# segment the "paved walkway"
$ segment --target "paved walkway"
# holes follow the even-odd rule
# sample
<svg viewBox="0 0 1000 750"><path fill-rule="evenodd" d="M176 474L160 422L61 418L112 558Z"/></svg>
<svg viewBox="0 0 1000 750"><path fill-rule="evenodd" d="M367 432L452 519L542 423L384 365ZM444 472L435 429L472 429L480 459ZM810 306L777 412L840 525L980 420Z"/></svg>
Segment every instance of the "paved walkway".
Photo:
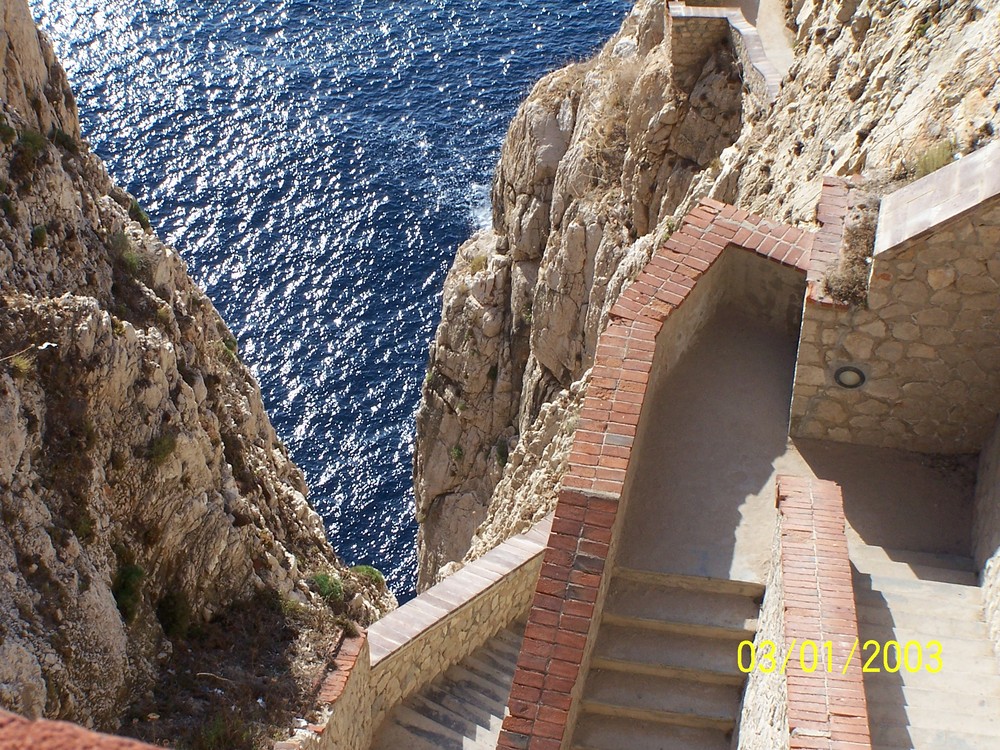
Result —
<svg viewBox="0 0 1000 750"><path fill-rule="evenodd" d="M707 325L652 398L652 409L647 418L656 427L636 450L637 474L630 496L618 565L661 572L763 583L765 579L775 519L775 474L791 473L789 463L796 464L797 455L787 456L787 418L795 356L795 343L787 335L736 310L723 309Z"/></svg>
<svg viewBox="0 0 1000 750"><path fill-rule="evenodd" d="M785 23L785 0L740 0L741 9L746 19L756 27L768 58L784 77L794 60L793 50L795 42L794 36ZM691 2L695 6L698 2Z"/></svg>

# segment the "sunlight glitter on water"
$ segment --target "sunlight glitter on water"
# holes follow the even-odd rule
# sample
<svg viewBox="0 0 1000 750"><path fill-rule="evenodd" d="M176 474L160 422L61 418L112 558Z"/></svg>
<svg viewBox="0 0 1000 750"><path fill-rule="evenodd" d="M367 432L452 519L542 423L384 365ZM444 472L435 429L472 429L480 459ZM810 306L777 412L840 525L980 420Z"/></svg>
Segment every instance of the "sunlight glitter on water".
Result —
<svg viewBox="0 0 1000 750"><path fill-rule="evenodd" d="M349 563L375 563L403 599L413 594L415 564L411 477L413 419L430 340L439 317L441 285L457 244L490 222L489 185L506 125L534 81L567 60L590 54L615 30L630 4L627 0L396 0L274 0L153 0L28 0L65 64L79 101L85 133L116 179L145 205L161 235L176 246L234 331L263 392L272 421L306 475L317 507L339 552Z"/></svg>

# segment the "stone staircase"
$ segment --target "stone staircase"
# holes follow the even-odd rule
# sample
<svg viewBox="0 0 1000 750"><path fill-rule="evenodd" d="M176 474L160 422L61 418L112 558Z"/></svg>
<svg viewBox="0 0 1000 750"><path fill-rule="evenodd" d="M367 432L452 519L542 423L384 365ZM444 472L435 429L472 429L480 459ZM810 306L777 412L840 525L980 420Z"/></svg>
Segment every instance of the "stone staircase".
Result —
<svg viewBox="0 0 1000 750"><path fill-rule="evenodd" d="M376 733L371 748L377 750L495 750L523 636L524 623L519 623L502 630L482 647L394 709Z"/></svg>
<svg viewBox="0 0 1000 750"><path fill-rule="evenodd" d="M573 736L572 750L730 750L746 676L738 671L736 655L739 641L753 638L764 588L756 584L617 568L611 582Z"/></svg>
<svg viewBox="0 0 1000 750"><path fill-rule="evenodd" d="M854 569L854 583L861 641L916 641L923 645L926 660L928 641L941 642L941 671L935 674L924 671L889 673L884 670L881 653L872 666L878 665L884 671L864 673L873 750L995 750L1000 747L1000 666L985 625L982 598L971 558L893 550L852 543L850 556ZM911 652L911 665L916 658L915 651Z"/></svg>

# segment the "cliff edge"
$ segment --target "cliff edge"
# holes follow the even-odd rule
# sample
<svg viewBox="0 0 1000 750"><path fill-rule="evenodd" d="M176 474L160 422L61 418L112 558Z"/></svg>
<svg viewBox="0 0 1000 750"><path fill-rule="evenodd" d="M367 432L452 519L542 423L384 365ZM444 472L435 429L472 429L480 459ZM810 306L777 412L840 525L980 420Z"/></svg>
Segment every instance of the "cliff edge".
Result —
<svg viewBox="0 0 1000 750"><path fill-rule="evenodd" d="M176 252L158 239L138 203L114 184L82 138L73 94L46 38L36 28L25 0L7 0L0 19L0 369L0 706L30 717L60 718L103 729L116 729L127 716L132 734L179 739L180 726L147 732L131 722L157 721L164 707L197 720L205 695L214 691L263 708L244 717L249 737L253 723L286 722L294 709L300 688L325 667L339 631L327 598L345 615L366 624L396 605L382 582L347 569L328 543L321 520L306 500L306 485L265 415L258 386L239 356L235 340ZM242 670L243 659L278 665L295 679L286 684Z"/></svg>
<svg viewBox="0 0 1000 750"><path fill-rule="evenodd" d="M795 40L793 61L773 102L755 92L740 54L748 39L737 33L723 34L713 46L699 46L661 0L638 0L619 31L594 59L553 72L538 83L511 122L493 182L493 225L460 247L444 286L442 319L432 344L417 425L415 484L419 537L419 585L421 589L541 518L554 504L598 336L618 295L697 201L707 196L798 226L812 225L823 176L865 174L874 193L976 149L995 138L1000 122L1000 6L967 0L900 3L890 0L795 0L787 4L785 23Z"/></svg>

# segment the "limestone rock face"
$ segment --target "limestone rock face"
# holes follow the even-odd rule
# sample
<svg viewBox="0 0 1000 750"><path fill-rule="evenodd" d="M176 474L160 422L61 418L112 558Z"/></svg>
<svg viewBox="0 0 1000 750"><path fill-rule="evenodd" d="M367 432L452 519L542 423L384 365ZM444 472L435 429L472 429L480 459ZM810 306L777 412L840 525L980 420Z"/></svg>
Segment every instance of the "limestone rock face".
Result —
<svg viewBox="0 0 1000 750"><path fill-rule="evenodd" d="M310 595L303 577L316 570L336 571L360 594L354 612L366 622L395 605L390 595L348 573L330 548L320 519L306 501L306 485L265 415L258 386L236 352L236 342L204 293L194 285L178 255L138 222L146 219L80 139L74 101L47 41L36 31L25 0L3 2L4 65L0 66L0 112L6 125L0 145L0 679L0 706L28 715L67 719L109 730L115 728L129 703L148 688L171 649L163 630L181 611L199 622L263 590L304 603Z"/></svg>
<svg viewBox="0 0 1000 750"><path fill-rule="evenodd" d="M593 60L552 73L538 83L511 122L494 180L492 227L461 247L445 284L443 317L430 352L429 370L418 415L415 478L419 539L419 583L423 588L552 508L596 340L619 293L697 200L709 196L797 225L813 223L823 175L865 173L876 189L911 178L931 159L966 153L993 139L1000 124L997 51L1000 47L1000 5L964 0L953 3L899 3L894 0L793 0L786 20L797 36L794 62L776 102L764 108L743 89L740 71L728 46L712 50L695 82L674 80L663 2L638 0L617 34Z"/></svg>
<svg viewBox="0 0 1000 750"><path fill-rule="evenodd" d="M520 108L509 129L493 185L493 226L461 247L445 284L442 321L431 349L429 371L417 420L415 483L420 535L420 586L435 582L443 565L464 559L480 524L493 518L503 534L484 527L476 549L499 541L551 507L572 434L564 417L576 407L580 388L573 388L591 366L597 337L621 288L651 255L655 237L664 236L695 175L712 166L739 135L742 121L741 82L730 50L717 50L689 90L673 85L668 44L664 39L663 2L640 0L614 38L595 59L545 76Z"/></svg>

